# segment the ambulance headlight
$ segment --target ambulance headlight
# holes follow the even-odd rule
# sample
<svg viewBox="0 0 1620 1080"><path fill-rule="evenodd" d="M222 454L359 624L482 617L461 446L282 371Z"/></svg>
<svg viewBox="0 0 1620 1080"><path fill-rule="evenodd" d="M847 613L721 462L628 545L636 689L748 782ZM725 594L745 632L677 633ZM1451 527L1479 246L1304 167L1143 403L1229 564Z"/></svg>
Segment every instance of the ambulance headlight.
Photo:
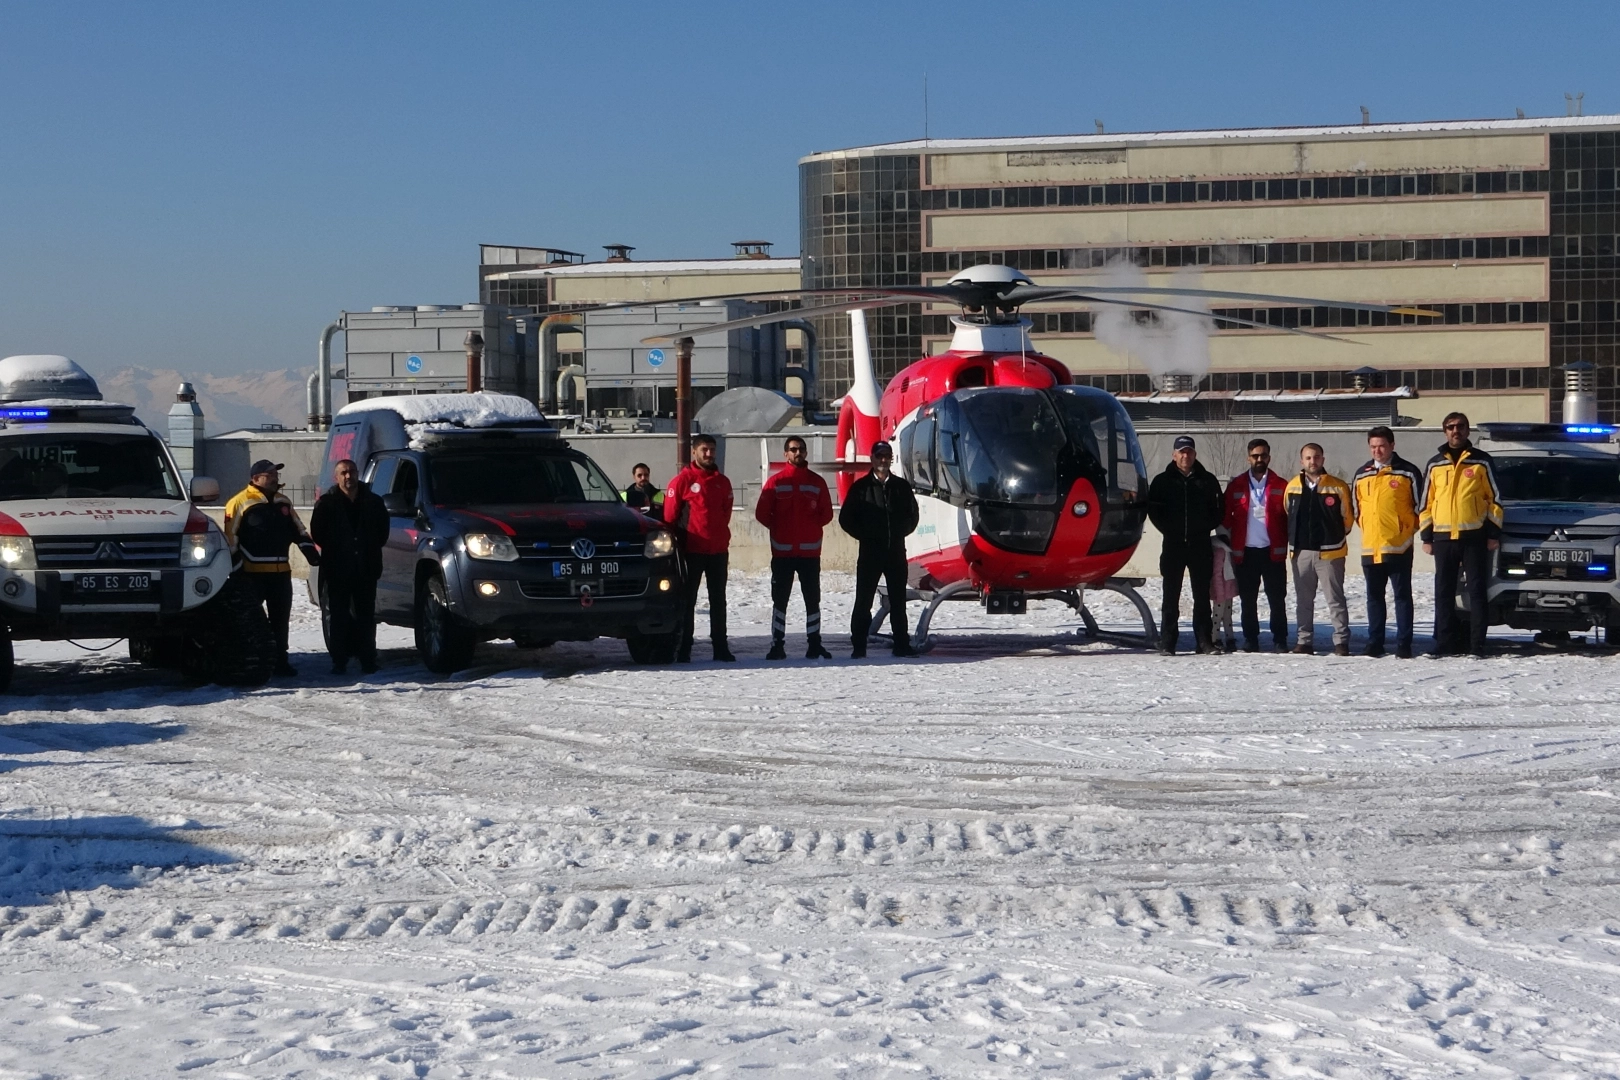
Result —
<svg viewBox="0 0 1620 1080"><path fill-rule="evenodd" d="M675 540L673 534L667 530L657 528L647 535L644 552L646 557L651 558L667 557L675 552Z"/></svg>
<svg viewBox="0 0 1620 1080"><path fill-rule="evenodd" d="M465 547L470 556L480 559L505 562L516 561L519 557L516 547L507 536L482 533L470 533L463 536Z"/></svg>
<svg viewBox="0 0 1620 1080"><path fill-rule="evenodd" d="M22 571L36 569L35 553L31 538L24 536L0 536L0 568L13 571Z"/></svg>
<svg viewBox="0 0 1620 1080"><path fill-rule="evenodd" d="M211 529L207 532L183 534L181 538L180 557L180 566L191 568L204 566L212 562L215 555L224 545L223 535L216 529Z"/></svg>

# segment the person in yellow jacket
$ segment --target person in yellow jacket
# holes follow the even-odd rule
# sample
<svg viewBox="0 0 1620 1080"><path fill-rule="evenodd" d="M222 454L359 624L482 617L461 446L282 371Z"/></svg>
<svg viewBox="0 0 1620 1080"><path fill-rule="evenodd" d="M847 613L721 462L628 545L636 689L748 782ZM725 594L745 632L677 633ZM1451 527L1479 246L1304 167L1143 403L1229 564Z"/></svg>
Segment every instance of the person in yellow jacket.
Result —
<svg viewBox="0 0 1620 1080"><path fill-rule="evenodd" d="M1295 592L1297 635L1294 653L1309 655L1314 653L1314 615L1317 592L1321 591L1333 626L1333 650L1336 655L1349 656L1350 630L1344 590L1344 573L1348 534L1352 524L1352 492L1344 480L1325 472L1325 452L1319 444L1307 443L1301 450L1301 470L1286 487L1284 501L1288 516L1288 536L1291 549L1290 562Z"/></svg>
<svg viewBox="0 0 1620 1080"><path fill-rule="evenodd" d="M1498 548L1503 516L1491 456L1470 444L1470 422L1465 414L1453 411L1442 421L1447 441L1426 465L1419 528L1424 550L1435 557L1435 655L1461 651L1456 606L1459 574L1466 574L1466 603L1470 615L1467 651L1478 657L1486 653L1488 622L1488 588L1493 552Z"/></svg>
<svg viewBox="0 0 1620 1080"><path fill-rule="evenodd" d="M1367 590L1368 630L1367 656L1385 656L1387 614L1386 587L1393 592L1396 621L1396 654L1400 659L1412 657L1413 615L1412 579L1414 538L1418 528L1418 499L1423 479L1417 467L1396 454L1394 432L1387 426L1372 427L1367 436L1370 458L1352 478L1354 516L1361 531L1362 567Z"/></svg>
<svg viewBox="0 0 1620 1080"><path fill-rule="evenodd" d="M283 466L264 458L251 465L249 485L230 499L225 508L223 530L231 550L236 579L254 601L264 605L277 641L278 655L275 673L284 676L297 674L288 659L288 641L292 594L289 548L296 543L314 563L319 559L312 541L289 498L280 492L279 471Z"/></svg>

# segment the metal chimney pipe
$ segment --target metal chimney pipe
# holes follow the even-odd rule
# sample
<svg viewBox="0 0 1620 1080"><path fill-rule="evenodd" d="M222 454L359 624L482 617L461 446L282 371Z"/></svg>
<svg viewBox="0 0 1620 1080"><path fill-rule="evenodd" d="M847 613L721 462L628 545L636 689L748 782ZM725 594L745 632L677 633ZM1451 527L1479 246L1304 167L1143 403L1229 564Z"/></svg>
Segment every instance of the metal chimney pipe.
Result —
<svg viewBox="0 0 1620 1080"><path fill-rule="evenodd" d="M676 403L677 459L678 467L683 468L690 463L692 415L691 402L691 385L693 342L692 337L681 337L676 342Z"/></svg>
<svg viewBox="0 0 1620 1080"><path fill-rule="evenodd" d="M316 405L316 414L312 423L313 430L329 430L332 414L331 386L332 374L330 355L331 338L338 332L344 330L343 315L336 319L323 330L319 343L317 372L318 380L318 391Z"/></svg>
<svg viewBox="0 0 1620 1080"><path fill-rule="evenodd" d="M480 332L468 331L464 339L467 362L467 393L477 393L482 391L483 358L484 340Z"/></svg>
<svg viewBox="0 0 1620 1080"><path fill-rule="evenodd" d="M1567 424L1589 424L1598 422L1598 410L1595 389L1595 366L1588 361L1577 361L1566 366L1564 373L1565 391L1562 412L1563 422Z"/></svg>

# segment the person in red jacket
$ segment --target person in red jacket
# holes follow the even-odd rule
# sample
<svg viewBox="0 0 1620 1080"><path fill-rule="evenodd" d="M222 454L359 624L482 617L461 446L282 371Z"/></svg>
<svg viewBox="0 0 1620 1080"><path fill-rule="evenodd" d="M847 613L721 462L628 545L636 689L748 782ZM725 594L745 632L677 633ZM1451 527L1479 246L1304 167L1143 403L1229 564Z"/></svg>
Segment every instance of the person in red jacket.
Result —
<svg viewBox="0 0 1620 1080"><path fill-rule="evenodd" d="M785 660L786 608L791 595L794 575L798 575L806 612L807 659L831 659L831 655L822 646L820 619L820 557L824 527L833 519L832 499L825 480L807 467L807 444L797 435L788 437L783 447L788 464L765 482L755 508L756 519L768 530L771 544L772 644L766 659Z"/></svg>
<svg viewBox="0 0 1620 1080"><path fill-rule="evenodd" d="M1284 494L1288 483L1269 468L1270 450L1268 441L1257 437L1248 443L1249 468L1231 480L1225 492L1225 508L1221 531L1229 540L1241 601L1241 616L1245 652L1259 651L1258 597L1262 582L1265 586L1274 648L1282 652L1289 651L1286 600L1287 515Z"/></svg>
<svg viewBox="0 0 1620 1080"><path fill-rule="evenodd" d="M714 660L728 662L736 659L729 649L726 632L726 584L733 494L732 485L716 463L716 441L712 435L698 434L691 442L692 461L669 482L663 506L664 521L677 527L683 538L685 575L684 614L676 655L677 662L690 663L700 577L706 578L710 608L710 632Z"/></svg>

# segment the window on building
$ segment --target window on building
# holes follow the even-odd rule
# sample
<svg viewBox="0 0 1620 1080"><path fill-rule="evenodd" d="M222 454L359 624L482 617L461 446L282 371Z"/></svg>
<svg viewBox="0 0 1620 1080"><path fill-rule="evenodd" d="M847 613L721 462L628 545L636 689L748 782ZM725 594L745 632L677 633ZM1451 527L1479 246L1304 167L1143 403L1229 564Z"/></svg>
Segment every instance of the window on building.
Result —
<svg viewBox="0 0 1620 1080"><path fill-rule="evenodd" d="M1462 304L1460 311L1460 322L1466 324L1471 324L1475 322L1475 318L1476 312L1475 305L1469 304Z"/></svg>
<svg viewBox="0 0 1620 1080"><path fill-rule="evenodd" d="M1371 242L1357 242L1355 246L1355 257L1356 261L1371 261Z"/></svg>
<svg viewBox="0 0 1620 1080"><path fill-rule="evenodd" d="M1577 191L1581 189L1581 171L1577 169L1565 170L1565 191Z"/></svg>
<svg viewBox="0 0 1620 1080"><path fill-rule="evenodd" d="M1209 265L1211 261L1211 248L1208 246L1201 246L1196 249L1196 260L1198 265Z"/></svg>
<svg viewBox="0 0 1620 1080"><path fill-rule="evenodd" d="M1401 194L1406 195L1413 195L1417 194L1417 183L1418 179L1416 175L1409 175L1401 177Z"/></svg>
<svg viewBox="0 0 1620 1080"><path fill-rule="evenodd" d="M1160 203L1165 202L1166 198L1165 184L1152 184L1150 188L1149 201L1153 203Z"/></svg>
<svg viewBox="0 0 1620 1080"><path fill-rule="evenodd" d="M1460 257L1464 259L1471 259L1475 257L1475 241L1471 239L1466 239L1461 241L1460 248Z"/></svg>
<svg viewBox="0 0 1620 1080"><path fill-rule="evenodd" d="M1507 176L1507 191L1521 191L1523 188L1523 174L1520 172L1509 172Z"/></svg>
<svg viewBox="0 0 1620 1080"><path fill-rule="evenodd" d="M1195 184L1196 201L1211 201L1211 186L1210 182L1199 182Z"/></svg>

